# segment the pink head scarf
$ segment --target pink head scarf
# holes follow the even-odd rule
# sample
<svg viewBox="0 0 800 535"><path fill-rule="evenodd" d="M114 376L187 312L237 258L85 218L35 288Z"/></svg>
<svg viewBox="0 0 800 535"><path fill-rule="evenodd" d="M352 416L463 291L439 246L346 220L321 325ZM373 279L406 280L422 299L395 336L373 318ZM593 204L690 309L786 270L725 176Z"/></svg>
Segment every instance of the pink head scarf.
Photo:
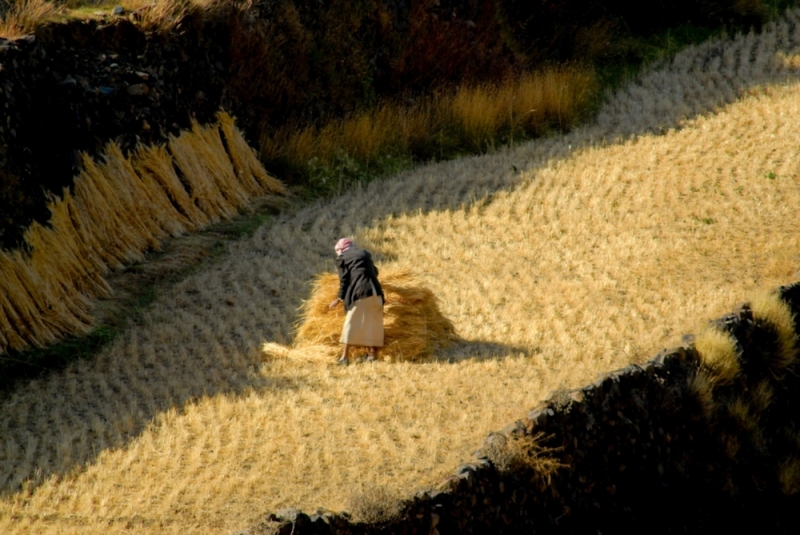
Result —
<svg viewBox="0 0 800 535"><path fill-rule="evenodd" d="M337 255L341 255L354 244L350 239L346 238L342 238L336 243L335 248Z"/></svg>

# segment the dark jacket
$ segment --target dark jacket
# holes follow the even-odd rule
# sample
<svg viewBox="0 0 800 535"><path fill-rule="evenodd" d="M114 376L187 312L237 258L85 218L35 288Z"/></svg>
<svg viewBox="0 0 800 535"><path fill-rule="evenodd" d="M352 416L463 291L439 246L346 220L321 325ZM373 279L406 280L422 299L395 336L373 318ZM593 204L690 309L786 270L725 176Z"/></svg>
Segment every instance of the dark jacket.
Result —
<svg viewBox="0 0 800 535"><path fill-rule="evenodd" d="M385 303L385 299L382 288L377 278L378 270L372 260L369 252L352 245L351 247L335 259L340 282L338 298L344 301L345 310L349 310L355 301L374 295L372 285Z"/></svg>

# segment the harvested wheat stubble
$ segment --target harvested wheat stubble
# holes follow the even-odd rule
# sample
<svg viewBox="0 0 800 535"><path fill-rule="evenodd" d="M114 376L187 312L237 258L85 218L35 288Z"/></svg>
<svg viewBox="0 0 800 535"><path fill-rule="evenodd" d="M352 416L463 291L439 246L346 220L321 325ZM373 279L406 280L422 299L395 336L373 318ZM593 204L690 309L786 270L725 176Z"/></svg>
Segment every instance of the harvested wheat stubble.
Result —
<svg viewBox="0 0 800 535"><path fill-rule="evenodd" d="M385 342L380 354L382 359L392 361L417 361L425 358L438 348L446 347L456 338L454 324L442 314L435 294L427 288L407 269L381 270L380 279L385 295L384 318ZM325 273L315 279L310 299L303 304L301 317L293 349L303 351L309 348L326 348L330 351L319 350L307 353L319 357L328 357L340 348L339 341L345 317L345 310L341 305L330 311L327 306L338 295L339 279L335 273ZM366 348L354 348L353 355L357 357L366 352Z"/></svg>

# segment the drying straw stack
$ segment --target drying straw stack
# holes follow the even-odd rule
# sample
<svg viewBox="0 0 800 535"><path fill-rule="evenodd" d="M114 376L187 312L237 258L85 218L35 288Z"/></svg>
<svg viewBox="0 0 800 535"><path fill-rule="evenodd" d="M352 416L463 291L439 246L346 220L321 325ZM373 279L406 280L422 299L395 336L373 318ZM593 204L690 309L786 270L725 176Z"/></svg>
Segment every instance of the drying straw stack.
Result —
<svg viewBox="0 0 800 535"><path fill-rule="evenodd" d="M191 130L170 138L167 146L140 147L128 158L115 143L109 144L100 162L84 155L82 172L75 179L72 191L65 190L61 198L53 198L49 205L52 214L49 227L34 222L26 231L25 240L31 251L0 251L0 352L45 346L73 334L86 334L92 327L92 299L109 295L111 290L104 278L109 271L143 259L144 250L158 249L164 237L179 235L234 216L256 196L286 192L285 185L267 174L228 114L219 113L217 125L202 126L193 122Z"/></svg>
<svg viewBox="0 0 800 535"><path fill-rule="evenodd" d="M417 361L427 356L438 347L444 347L456 338L453 323L440 312L437 299L432 291L424 287L406 270L388 270L381 270L380 280L386 298L384 310L385 342L380 358L393 361ZM310 299L304 303L292 353L304 353L322 358L327 358L338 351L345 313L341 305L330 312L327 305L336 298L339 287L339 280L337 274L327 273L315 279ZM319 351L324 347L331 351Z"/></svg>

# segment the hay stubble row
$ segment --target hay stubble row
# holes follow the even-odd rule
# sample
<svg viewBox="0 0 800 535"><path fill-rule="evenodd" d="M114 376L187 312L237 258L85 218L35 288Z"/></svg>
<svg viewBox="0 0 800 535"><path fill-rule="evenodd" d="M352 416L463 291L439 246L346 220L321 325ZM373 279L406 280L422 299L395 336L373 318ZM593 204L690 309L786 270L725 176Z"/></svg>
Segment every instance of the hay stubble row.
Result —
<svg viewBox="0 0 800 535"><path fill-rule="evenodd" d="M227 257L170 289L117 341L92 362L79 362L63 373L28 385L0 402L0 531L11 533L219 533L246 527L266 511L286 506L344 508L353 494L379 485L401 494L434 484L472 453L486 433L516 419L554 388L581 386L601 372L647 357L757 291L794 280L800 264L797 217L800 195L800 87L797 74L800 40L797 13L762 36L743 37L690 49L611 98L595 124L566 136L535 142L491 155L424 167L287 215L232 246ZM407 269L439 297L439 306L464 341L422 363L382 363L341 368L322 363L264 355L262 344L290 344L299 304L309 297L311 279L333 268L332 243L348 233L372 250L382 269ZM665 132L610 142L619 134L661 129ZM675 123L673 118L706 110L707 114Z"/></svg>

